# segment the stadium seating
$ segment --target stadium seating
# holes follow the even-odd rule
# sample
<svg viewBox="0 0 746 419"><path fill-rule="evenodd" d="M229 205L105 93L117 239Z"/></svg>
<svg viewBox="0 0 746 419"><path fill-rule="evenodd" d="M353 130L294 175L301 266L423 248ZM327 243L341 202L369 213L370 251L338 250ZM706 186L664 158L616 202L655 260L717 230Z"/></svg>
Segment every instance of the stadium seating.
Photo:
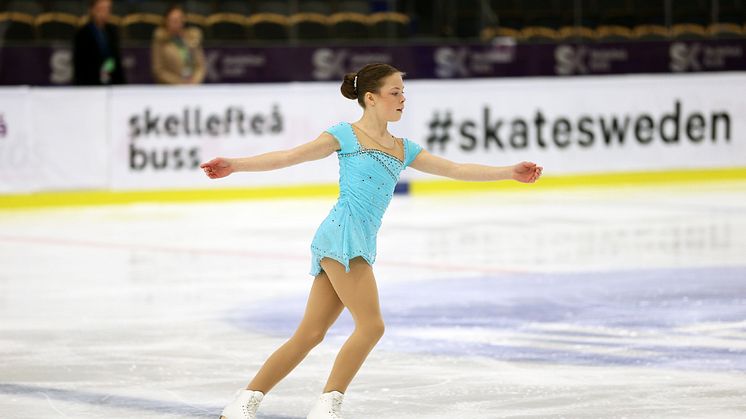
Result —
<svg viewBox="0 0 746 419"><path fill-rule="evenodd" d="M498 27L519 30L525 25L525 17L522 9L518 1L512 0L506 1L494 0L490 3L493 14L497 21L493 23Z"/></svg>
<svg viewBox="0 0 746 419"><path fill-rule="evenodd" d="M746 23L746 1L742 0L718 0L718 14L715 16L716 20L713 24L720 23L729 23L741 26L742 24Z"/></svg>
<svg viewBox="0 0 746 419"><path fill-rule="evenodd" d="M121 25L123 35L126 40L142 42L147 41L151 41L154 30L161 24L163 18L161 14L141 12L134 13L131 13L122 18Z"/></svg>
<svg viewBox="0 0 746 419"><path fill-rule="evenodd" d="M120 24L122 18L131 12L136 12L133 10L133 6L132 2L127 1L123 1L113 1L112 6L112 14L120 20Z"/></svg>
<svg viewBox="0 0 746 419"><path fill-rule="evenodd" d="M289 16L291 13L289 2L285 1L273 0L256 0L254 3L254 13L268 13Z"/></svg>
<svg viewBox="0 0 746 419"><path fill-rule="evenodd" d="M9 1L5 2L5 7L3 11L8 12L12 12L19 13L35 17L40 14L44 12L44 4L42 1L30 0L17 0L13 1Z"/></svg>
<svg viewBox="0 0 746 419"><path fill-rule="evenodd" d="M188 14L195 14L200 15L206 17L210 15L216 11L213 2L209 0L188 0L183 3L185 9Z"/></svg>
<svg viewBox="0 0 746 419"><path fill-rule="evenodd" d="M303 41L328 39L330 36L330 22L328 17L319 13L305 12L302 12L291 15L289 20L290 28L295 34L298 40Z"/></svg>
<svg viewBox="0 0 746 419"><path fill-rule="evenodd" d="M633 30L634 37L640 40L663 40L669 38L671 34L670 29L665 26L654 24L642 24L634 27Z"/></svg>
<svg viewBox="0 0 746 419"><path fill-rule="evenodd" d="M410 30L411 24L410 17L402 13L396 12L380 12L370 15L369 20L371 33L371 37L375 39L405 39L411 36Z"/></svg>
<svg viewBox="0 0 746 419"><path fill-rule="evenodd" d="M18 12L2 12L0 15L0 33L3 41L10 41L17 42L32 41L36 39L36 29L34 21L34 16L26 13Z"/></svg>
<svg viewBox="0 0 746 419"><path fill-rule="evenodd" d="M248 28L249 24L248 19L244 14L228 12L221 12L212 14L206 18L205 23L207 35L210 39L216 39L232 41L245 40L248 38Z"/></svg>
<svg viewBox="0 0 746 419"><path fill-rule="evenodd" d="M254 13L248 18L247 23L252 39L260 41L279 41L289 39L290 21L286 15L270 12Z"/></svg>
<svg viewBox="0 0 746 419"><path fill-rule="evenodd" d="M636 36L634 32L630 27L619 25L602 25L595 29L597 34L597 39L603 41L627 41L635 38Z"/></svg>
<svg viewBox="0 0 746 419"><path fill-rule="evenodd" d="M46 11L48 13L63 13L72 15L80 18L88 13L87 3L82 1L66 0L57 0L49 2L49 6Z"/></svg>
<svg viewBox="0 0 746 419"><path fill-rule="evenodd" d="M612 28L610 32L615 32L614 27L623 27L630 28L634 26L638 23L635 11L636 10L630 0L598 0L597 6L599 13L599 27L606 26Z"/></svg>
<svg viewBox="0 0 746 419"><path fill-rule="evenodd" d="M134 13L151 14L161 16L163 16L166 11L171 3L166 1L158 0L146 0L142 1L131 2L129 13L131 14ZM115 0L114 3L118 3Z"/></svg>
<svg viewBox="0 0 746 419"><path fill-rule="evenodd" d="M315 13L325 15L331 15L333 11L332 8L331 3L327 1L306 0L297 1L298 7L297 11L300 12Z"/></svg>
<svg viewBox="0 0 746 419"><path fill-rule="evenodd" d="M239 15L246 17L251 13L251 9L249 3L246 1L221 1L217 3L217 13L227 13Z"/></svg>
<svg viewBox="0 0 746 419"><path fill-rule="evenodd" d="M187 26L199 27L206 35L207 32L207 17L214 13L214 8L211 2L204 0L190 0L184 3L185 19Z"/></svg>
<svg viewBox="0 0 746 419"><path fill-rule="evenodd" d="M334 38L342 40L347 39L369 39L371 36L371 19L364 14L353 12L339 12L329 16L329 23Z"/></svg>
<svg viewBox="0 0 746 419"><path fill-rule="evenodd" d="M561 7L560 1L554 0L525 0L520 3L525 17L525 28L531 27L538 28L542 27L547 28L558 29L562 26L572 24L571 19L568 23L566 19L568 16L566 9ZM550 34L540 29L539 32L544 33L541 37Z"/></svg>
<svg viewBox="0 0 746 419"><path fill-rule="evenodd" d="M559 39L565 42L592 42L598 40L598 35L596 31L592 28L584 26L564 26L558 31Z"/></svg>
<svg viewBox="0 0 746 419"><path fill-rule="evenodd" d="M745 35L744 29L739 25L735 23L714 23L708 26L707 30L710 36L717 38L732 38L741 37Z"/></svg>
<svg viewBox="0 0 746 419"><path fill-rule="evenodd" d="M709 33L706 27L699 24L693 23L681 23L672 25L670 32L671 36L678 39L703 39L708 37Z"/></svg>
<svg viewBox="0 0 746 419"><path fill-rule="evenodd" d="M711 22L712 12L710 1L706 0L678 0L672 3L671 15L672 25L680 25L695 24L704 27ZM692 32L692 28L683 27L679 29L682 32ZM696 28L694 32L699 31ZM658 11L663 13L663 10Z"/></svg>
<svg viewBox="0 0 746 419"><path fill-rule="evenodd" d="M561 37L559 31L554 29L550 27L542 26L526 26L521 31L521 38L526 41L531 42L553 42L559 40Z"/></svg>
<svg viewBox="0 0 746 419"><path fill-rule="evenodd" d="M34 41L37 37L37 31L35 25L35 18L43 12L42 2L37 1L27 0L25 1L8 1L0 14L0 35L3 41L20 42L25 42Z"/></svg>
<svg viewBox="0 0 746 419"><path fill-rule="evenodd" d="M337 3L337 12L347 12L363 14L370 14L371 10L369 1L351 0L342 0Z"/></svg>
<svg viewBox="0 0 746 419"><path fill-rule="evenodd" d="M87 7L84 2L78 1L60 0L62 1L50 1L46 11L36 16L34 22L38 38L42 40L68 40L72 39L76 30L87 13Z"/></svg>
<svg viewBox="0 0 746 419"><path fill-rule="evenodd" d="M298 0L293 2L277 0L187 0L183 3L187 25L202 28L207 42L231 41L336 40L377 40L430 39L440 37L490 40L496 37L510 37L522 42L593 42L680 39L732 38L746 37L746 0L678 0L669 2L653 0L399 0L392 2L360 0ZM9 42L43 42L70 39L78 27L87 20L88 2L81 0L0 0L0 37ZM170 0L118 0L113 2L113 15L110 21L121 26L124 43L148 41L170 4Z"/></svg>
<svg viewBox="0 0 746 419"><path fill-rule="evenodd" d="M640 0L633 0L632 5L634 12L634 20L630 27L647 25L658 26L666 26L667 24L665 14L665 3L662 1ZM672 2L673 5L679 2Z"/></svg>
<svg viewBox="0 0 746 419"><path fill-rule="evenodd" d="M46 12L36 17L34 21L39 39L46 40L72 40L81 20L80 16L62 12Z"/></svg>

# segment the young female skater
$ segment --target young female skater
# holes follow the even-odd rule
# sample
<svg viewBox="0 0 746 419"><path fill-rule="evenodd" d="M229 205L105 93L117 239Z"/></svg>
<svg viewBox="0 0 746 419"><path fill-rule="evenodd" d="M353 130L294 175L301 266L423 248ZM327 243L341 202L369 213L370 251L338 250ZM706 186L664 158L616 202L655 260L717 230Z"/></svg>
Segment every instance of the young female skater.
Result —
<svg viewBox="0 0 746 419"><path fill-rule="evenodd" d="M506 167L456 163L433 155L407 139L397 138L388 132L387 124L401 119L405 102L402 72L387 64L369 64L358 71L345 76L341 88L342 94L349 99L355 99L364 110L361 118L353 123L342 122L330 128L312 141L288 150L271 152L244 158L216 158L200 166L211 179L221 178L238 171L268 171L326 157L336 150L340 167L340 192L338 201L318 229L311 244L312 262L310 272L314 279L303 318L293 336L270 356L246 388L238 390L234 400L223 410L221 419L254 419L259 403L270 390L303 360L310 351L323 340L326 333L345 307L350 311L356 327L340 350L322 394L307 419L341 419L341 405L344 393L366 358L384 333L384 323L380 311L377 287L372 268L376 255L376 235L400 174L408 166L424 172L467 181L490 181L511 179L526 183L534 183L541 175L543 168L529 161Z"/></svg>

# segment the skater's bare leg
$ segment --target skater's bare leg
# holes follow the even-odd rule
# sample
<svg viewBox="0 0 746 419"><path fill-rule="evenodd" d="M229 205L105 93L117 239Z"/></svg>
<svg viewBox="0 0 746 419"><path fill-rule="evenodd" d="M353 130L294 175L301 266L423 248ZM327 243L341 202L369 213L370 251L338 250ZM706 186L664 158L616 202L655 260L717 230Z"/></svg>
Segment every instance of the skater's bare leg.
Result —
<svg viewBox="0 0 746 419"><path fill-rule="evenodd" d="M377 286L371 266L362 258L358 257L350 260L350 272L345 272L345 267L335 260L327 258L322 259L321 265L326 272L339 298L352 315L355 323L355 329L340 350L323 392L338 391L343 394L367 357L384 333L384 324L380 309Z"/></svg>
<svg viewBox="0 0 746 419"><path fill-rule="evenodd" d="M317 346L323 339L327 331L339 316L344 307L331 284L326 273L322 271L314 280L310 293L303 318L293 336L270 356L247 387L247 389L267 393L303 360L313 347Z"/></svg>

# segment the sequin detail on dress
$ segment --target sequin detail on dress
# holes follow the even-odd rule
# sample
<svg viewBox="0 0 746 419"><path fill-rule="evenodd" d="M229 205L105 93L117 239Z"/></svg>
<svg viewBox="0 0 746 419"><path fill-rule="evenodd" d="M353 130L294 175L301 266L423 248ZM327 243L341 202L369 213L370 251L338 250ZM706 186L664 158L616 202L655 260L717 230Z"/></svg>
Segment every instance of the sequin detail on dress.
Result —
<svg viewBox="0 0 746 419"><path fill-rule="evenodd" d="M376 261L376 239L383 215L393 196L394 189L402 171L412 162L421 149L419 145L403 138L404 161L381 150L366 148L362 146L349 123L344 122L336 125L327 130L341 144L338 151L340 195L337 202L316 232L311 245L312 261L310 274L315 277L322 270L319 263L324 256L335 259L345 266L345 270L349 272L349 260L360 255L371 265Z"/></svg>

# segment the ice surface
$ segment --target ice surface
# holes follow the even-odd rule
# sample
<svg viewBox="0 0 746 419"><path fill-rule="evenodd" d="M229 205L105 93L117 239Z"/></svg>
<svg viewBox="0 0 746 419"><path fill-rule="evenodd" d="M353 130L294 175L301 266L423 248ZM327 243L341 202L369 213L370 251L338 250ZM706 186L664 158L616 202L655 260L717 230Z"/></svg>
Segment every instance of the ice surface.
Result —
<svg viewBox="0 0 746 419"><path fill-rule="evenodd" d="M746 418L746 182L724 182L658 187L554 190L433 196L395 197L383 221L375 270L387 332L349 388L345 400L346 418ZM313 232L334 203L329 198L180 205L137 205L0 212L0 418L215 418L236 389L246 384L269 354L291 334L300 318L311 282L309 246ZM264 399L260 419L303 419L323 386L339 347L353 327L346 312L319 347Z"/></svg>

